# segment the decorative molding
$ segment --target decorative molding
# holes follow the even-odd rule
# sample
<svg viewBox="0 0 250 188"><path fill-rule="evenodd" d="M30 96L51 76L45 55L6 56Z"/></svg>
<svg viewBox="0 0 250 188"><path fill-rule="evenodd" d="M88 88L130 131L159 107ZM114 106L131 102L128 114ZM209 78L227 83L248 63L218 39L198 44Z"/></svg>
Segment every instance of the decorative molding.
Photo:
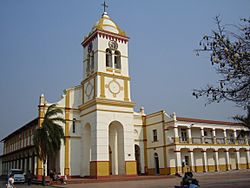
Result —
<svg viewBox="0 0 250 188"><path fill-rule="evenodd" d="M87 102L87 103L80 106L79 105L79 110L82 111L92 106L100 104L102 105L115 106L123 107L132 108L135 106L135 103L131 102L118 101L114 100L106 99L101 99L95 98L97 99L92 99L92 100Z"/></svg>

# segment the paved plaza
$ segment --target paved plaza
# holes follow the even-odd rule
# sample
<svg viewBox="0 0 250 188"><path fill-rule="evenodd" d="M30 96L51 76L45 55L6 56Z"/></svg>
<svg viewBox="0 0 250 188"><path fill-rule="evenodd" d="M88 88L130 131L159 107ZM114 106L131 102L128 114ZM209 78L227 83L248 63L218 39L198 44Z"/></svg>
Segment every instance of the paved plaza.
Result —
<svg viewBox="0 0 250 188"><path fill-rule="evenodd" d="M250 169L246 170L242 170L225 172L210 173L202 174L195 174L195 178L199 180L201 188L250 188ZM175 185L179 185L181 178L176 177L172 178L166 177L151 179L145 179L145 178L137 180L129 181L123 181L105 182L107 181L95 183L94 182L90 183L73 184L63 185L64 186L59 185L54 187L75 188L111 188L109 187L116 188L116 187L123 188L174 188ZM32 188L41 188L44 186L38 185L27 186L27 184L17 184L16 187L19 188L29 187ZM1 180L1 187L4 187L5 183ZM51 186L45 186L48 187L53 187Z"/></svg>

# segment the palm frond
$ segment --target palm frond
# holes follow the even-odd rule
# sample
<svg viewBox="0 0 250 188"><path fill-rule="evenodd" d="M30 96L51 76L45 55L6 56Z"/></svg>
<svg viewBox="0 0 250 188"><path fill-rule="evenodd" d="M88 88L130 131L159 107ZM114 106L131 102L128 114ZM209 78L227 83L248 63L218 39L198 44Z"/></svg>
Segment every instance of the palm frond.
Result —
<svg viewBox="0 0 250 188"><path fill-rule="evenodd" d="M61 109L57 108L55 104L51 104L48 108L46 112L42 123L42 127L37 129L34 134L33 140L34 142L36 152L39 158L45 161L48 155L50 155L54 156L60 150L61 146L62 140L64 140L64 131L62 127L62 126L65 122L64 118L57 115L63 114L63 112Z"/></svg>

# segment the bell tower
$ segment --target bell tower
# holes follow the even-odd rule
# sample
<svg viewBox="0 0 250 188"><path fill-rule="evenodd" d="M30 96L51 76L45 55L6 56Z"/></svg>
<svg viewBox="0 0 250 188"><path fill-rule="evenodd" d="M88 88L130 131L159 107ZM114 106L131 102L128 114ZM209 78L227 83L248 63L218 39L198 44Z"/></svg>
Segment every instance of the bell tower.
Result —
<svg viewBox="0 0 250 188"><path fill-rule="evenodd" d="M95 99L103 99L119 101L124 102L130 102L130 80L128 66L128 38L123 30L122 31L108 15L107 12L104 12L99 20L93 27L91 31L88 36L84 38L82 45L84 49L83 72L83 80L82 84L83 88L83 104L85 104L89 101Z"/></svg>
<svg viewBox="0 0 250 188"><path fill-rule="evenodd" d="M82 91L82 105L79 107L82 125L83 125L82 140L82 149L83 163L81 169L81 176L88 176L97 177L113 175L137 175L135 157L133 127L134 110L133 109L135 104L131 102L130 91L130 81L128 61L128 43L129 39L126 34L109 16L105 9L107 4L104 1L104 11L101 17L93 27L91 31L84 39L82 43L84 56L83 63L83 79L81 83Z"/></svg>

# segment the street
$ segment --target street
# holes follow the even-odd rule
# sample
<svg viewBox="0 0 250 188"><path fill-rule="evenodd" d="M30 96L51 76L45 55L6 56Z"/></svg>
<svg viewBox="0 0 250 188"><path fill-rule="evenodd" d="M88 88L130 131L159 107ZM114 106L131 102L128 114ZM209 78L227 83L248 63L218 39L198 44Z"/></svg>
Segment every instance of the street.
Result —
<svg viewBox="0 0 250 188"><path fill-rule="evenodd" d="M194 176L199 182L202 188L238 188L236 187L243 188L250 188L250 169L247 170L241 170L225 172L208 173L202 174L194 174ZM92 183L72 184L64 185L58 185L54 187L75 188L108 188L112 187L127 188L127 187L132 188L174 188L175 185L179 185L181 178L177 177L173 177L175 178L149 179L138 180L128 181L106 182ZM41 188L44 186L38 185L27 186L27 184L17 184L16 187L19 188L27 187L34 188ZM5 187L5 182L1 181L1 187ZM50 185L46 187L51 187Z"/></svg>

